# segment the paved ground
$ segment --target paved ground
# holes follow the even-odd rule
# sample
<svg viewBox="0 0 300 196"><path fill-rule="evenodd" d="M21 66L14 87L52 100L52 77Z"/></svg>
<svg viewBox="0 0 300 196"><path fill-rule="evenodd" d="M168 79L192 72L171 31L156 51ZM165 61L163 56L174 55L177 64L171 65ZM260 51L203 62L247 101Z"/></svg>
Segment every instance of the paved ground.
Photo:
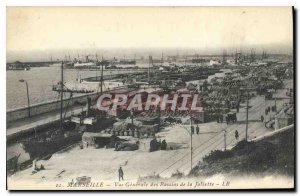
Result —
<svg viewBox="0 0 300 196"><path fill-rule="evenodd" d="M136 181L141 176L147 176L157 174L163 177L168 177L177 171L188 173L190 170L190 136L186 129L190 126L183 127L182 125L175 125L165 129L157 135L159 139L166 139L169 146L173 146L174 150L160 151L149 153L147 149L149 145L149 140L141 140L141 146L145 143L146 149L142 147L139 151L125 152L117 152L110 149L93 149L91 148L79 150L77 147L67 152L59 153L55 154L49 161L39 161L38 164L43 164L47 169L36 174L32 175L30 169L20 172L9 179L9 182L14 181L14 184L22 183L31 181L39 185L44 186L43 181L48 184L59 182L68 182L79 176L90 176L94 180L111 182L112 181L118 181L117 169L122 165L125 175L125 181ZM234 131L238 130L240 134L240 140L245 138L245 124L241 123L226 125L226 123L219 123L214 122L210 123L200 124L200 130L201 134L197 135L193 135L193 167L207 154L212 150L219 149L223 149L224 145L224 138L223 129L227 129L227 136L226 140L228 148L238 143L234 137ZM262 106L264 105L263 97L257 97L250 100L249 121L249 139L257 137L271 131L266 129L263 123L259 122L260 116L264 109ZM240 113L238 113L238 121L245 121L246 112L245 108L241 108Z"/></svg>
<svg viewBox="0 0 300 196"><path fill-rule="evenodd" d="M90 148L84 149L80 149L76 147L66 152L56 153L48 161L39 161L38 165L43 164L46 170L33 174L31 169L25 170L18 173L8 179L8 184L10 187L17 186L24 186L24 183L31 184L35 184L35 189L46 187L56 189L56 184L62 183L62 188L66 188L66 183L80 176L88 176L92 178L92 181L104 181L110 183L118 181L118 168L122 165L124 172L124 177L126 182L136 182L140 176L159 175L162 177L169 177L177 171L188 173L191 167L190 148L190 136L188 132L189 126L174 124L157 134L158 139L166 139L169 147L172 146L173 150L150 152L147 150L150 139L142 139L140 149L136 151L117 152L112 149L94 149ZM245 122L246 118L246 109L243 105L237 115L238 119L238 123L233 124L219 123L215 122L200 124L200 135L193 135L193 160L192 165L195 166L206 155L213 150L224 148L224 128L227 132L226 137L227 148L234 146L238 142L233 135L236 129L239 133L239 140L244 139L246 134L246 126ZM265 106L264 96L257 96L249 100L249 116L248 139L253 139L272 132L274 130L265 128L264 123L260 122L260 116L264 114Z"/></svg>
<svg viewBox="0 0 300 196"><path fill-rule="evenodd" d="M47 123L56 121L60 119L60 111L54 111L52 112L51 112L32 117L31 118L21 119L8 124L7 125L6 133L7 137L10 137L15 134L19 132L28 130ZM67 111L66 116L67 117L71 116L71 114L77 114L84 110L85 108L85 106L76 106L78 107L73 107L71 111Z"/></svg>

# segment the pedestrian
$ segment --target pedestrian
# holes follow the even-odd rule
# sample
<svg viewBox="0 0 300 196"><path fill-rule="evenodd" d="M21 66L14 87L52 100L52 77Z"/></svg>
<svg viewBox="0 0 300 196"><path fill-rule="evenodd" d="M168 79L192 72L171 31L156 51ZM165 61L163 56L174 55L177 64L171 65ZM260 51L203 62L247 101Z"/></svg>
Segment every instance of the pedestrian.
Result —
<svg viewBox="0 0 300 196"><path fill-rule="evenodd" d="M196 130L197 136L199 133L199 126L197 125Z"/></svg>
<svg viewBox="0 0 300 196"><path fill-rule="evenodd" d="M34 159L33 162L32 167L33 171L36 171L37 170L36 159Z"/></svg>
<svg viewBox="0 0 300 196"><path fill-rule="evenodd" d="M194 134L194 126L191 126L191 134Z"/></svg>
<svg viewBox="0 0 300 196"><path fill-rule="evenodd" d="M43 164L41 164L40 169L41 170L45 170L45 168Z"/></svg>
<svg viewBox="0 0 300 196"><path fill-rule="evenodd" d="M235 137L237 141L239 138L239 134L237 130L235 132Z"/></svg>
<svg viewBox="0 0 300 196"><path fill-rule="evenodd" d="M161 149L161 145L162 145L161 139L160 138L157 144L157 150L160 150Z"/></svg>
<svg viewBox="0 0 300 196"><path fill-rule="evenodd" d="M167 146L166 140L164 139L161 144L161 150L166 150Z"/></svg>
<svg viewBox="0 0 300 196"><path fill-rule="evenodd" d="M158 149L158 143L155 137L153 137L155 138L150 141L150 147L149 151L152 152L159 150Z"/></svg>
<svg viewBox="0 0 300 196"><path fill-rule="evenodd" d="M119 182L121 179L124 180L123 177L124 174L121 166L118 171L119 175Z"/></svg>
<svg viewBox="0 0 300 196"><path fill-rule="evenodd" d="M261 122L264 122L264 117L265 116L261 115Z"/></svg>
<svg viewBox="0 0 300 196"><path fill-rule="evenodd" d="M115 151L118 151L118 146L119 148L120 143L118 140L115 144Z"/></svg>

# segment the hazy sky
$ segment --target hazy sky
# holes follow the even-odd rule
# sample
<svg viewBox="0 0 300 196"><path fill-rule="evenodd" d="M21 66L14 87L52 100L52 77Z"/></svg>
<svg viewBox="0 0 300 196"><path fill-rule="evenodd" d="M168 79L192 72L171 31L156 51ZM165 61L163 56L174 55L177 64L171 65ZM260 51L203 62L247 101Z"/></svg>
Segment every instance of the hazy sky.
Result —
<svg viewBox="0 0 300 196"><path fill-rule="evenodd" d="M220 7L7 7L7 51L20 51L43 50L92 48L119 47L164 47L215 48L237 47L256 45L283 45L291 47L293 42L292 15L292 7L236 7L232 8Z"/></svg>

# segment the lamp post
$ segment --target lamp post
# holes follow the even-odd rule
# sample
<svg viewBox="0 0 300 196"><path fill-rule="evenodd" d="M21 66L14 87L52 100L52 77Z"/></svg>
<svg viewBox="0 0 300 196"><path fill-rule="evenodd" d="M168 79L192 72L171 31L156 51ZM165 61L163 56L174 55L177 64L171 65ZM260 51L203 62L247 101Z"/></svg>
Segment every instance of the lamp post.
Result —
<svg viewBox="0 0 300 196"><path fill-rule="evenodd" d="M247 143L248 139L248 117L249 113L248 115L249 111L249 89L247 89L247 103L246 108L247 106L246 111L246 131L245 140Z"/></svg>
<svg viewBox="0 0 300 196"><path fill-rule="evenodd" d="M32 116L30 114L30 101L29 97L28 84L26 80L22 79L21 79L18 81L22 83L25 82L26 86L27 93L28 107L28 117Z"/></svg>
<svg viewBox="0 0 300 196"><path fill-rule="evenodd" d="M226 151L226 138L227 130L225 129L223 129L224 137L224 151Z"/></svg>
<svg viewBox="0 0 300 196"><path fill-rule="evenodd" d="M191 170L192 172L192 168L193 156L193 146L192 139L192 135L194 131L194 128L192 124L192 117L190 117L190 124L191 128L190 137L190 162L191 166L190 164Z"/></svg>
<svg viewBox="0 0 300 196"><path fill-rule="evenodd" d="M184 128L190 135L190 168L192 172L193 153L193 148L192 144L193 146L192 139L192 117L190 117L190 130L183 126L180 127Z"/></svg>

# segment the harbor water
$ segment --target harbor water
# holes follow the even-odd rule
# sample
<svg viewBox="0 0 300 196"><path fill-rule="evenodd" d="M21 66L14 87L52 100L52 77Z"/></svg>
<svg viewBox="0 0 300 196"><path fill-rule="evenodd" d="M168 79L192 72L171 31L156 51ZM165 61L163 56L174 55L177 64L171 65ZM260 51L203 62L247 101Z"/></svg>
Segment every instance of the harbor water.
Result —
<svg viewBox="0 0 300 196"><path fill-rule="evenodd" d="M58 67L32 67L29 71L19 70L11 70L6 72L6 109L7 111L28 106L27 105L27 98L26 87L25 83L18 82L23 78L28 84L29 90L30 104L32 105L60 99L59 98L59 93L52 90L52 86L58 83L61 79L61 69ZM64 82L75 80L78 78L82 78L100 76L101 70L97 71L93 70L84 70L68 69L64 69ZM129 73L135 70L104 70L103 75L107 75L121 73Z"/></svg>

